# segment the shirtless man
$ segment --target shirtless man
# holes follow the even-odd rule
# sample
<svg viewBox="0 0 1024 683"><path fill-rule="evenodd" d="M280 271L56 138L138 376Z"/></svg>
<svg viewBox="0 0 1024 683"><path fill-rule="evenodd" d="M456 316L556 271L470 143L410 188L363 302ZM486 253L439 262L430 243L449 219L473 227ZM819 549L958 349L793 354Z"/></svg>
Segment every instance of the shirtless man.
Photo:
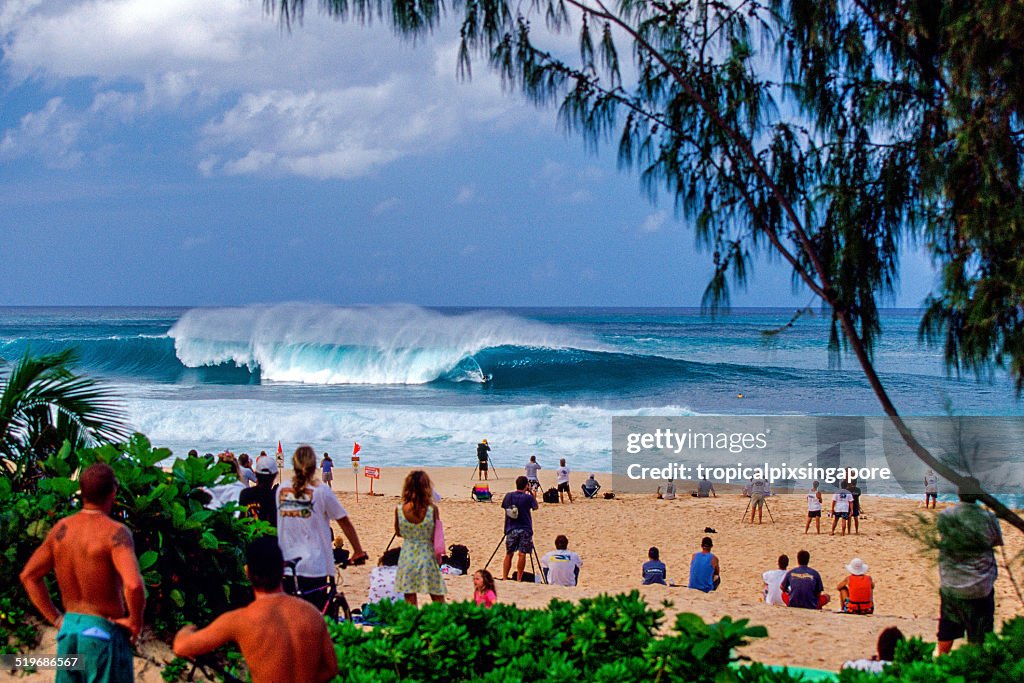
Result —
<svg viewBox="0 0 1024 683"><path fill-rule="evenodd" d="M250 543L246 550L246 573L254 588L255 600L245 607L227 612L202 629L190 624L183 627L174 638L173 650L179 657L194 657L214 650L230 642L236 642L248 665L253 683L273 683L281 681L298 681L321 682L330 680L337 675L337 659L323 617L318 610L305 600L285 594L282 588L284 560L275 537L263 536ZM267 639L268 628L276 634L272 642Z"/></svg>
<svg viewBox="0 0 1024 683"><path fill-rule="evenodd" d="M19 577L31 600L46 621L58 627L57 654L83 656L90 681L134 681L134 672L130 641L135 639L142 627L145 596L143 583L134 549L132 534L127 527L109 518L117 493L117 482L113 470L106 463L97 463L84 470L79 479L83 509L57 523L25 565ZM55 571L65 613L61 615L52 600L43 578L51 571ZM72 680L73 672L57 671L56 682Z"/></svg>

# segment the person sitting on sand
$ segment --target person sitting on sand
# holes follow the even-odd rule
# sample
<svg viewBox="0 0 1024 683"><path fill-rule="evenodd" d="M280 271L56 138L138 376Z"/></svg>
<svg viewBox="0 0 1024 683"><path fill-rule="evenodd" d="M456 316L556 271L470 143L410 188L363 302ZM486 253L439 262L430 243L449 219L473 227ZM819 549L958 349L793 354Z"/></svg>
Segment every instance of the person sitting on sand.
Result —
<svg viewBox="0 0 1024 683"><path fill-rule="evenodd" d="M395 590L395 579L397 575L398 565L402 547L395 547L385 552L378 561L378 566L372 569L369 578L369 589L366 604L371 605L387 600L395 602L404 601L404 594ZM364 607L364 616L366 611Z"/></svg>
<svg viewBox="0 0 1024 683"><path fill-rule="evenodd" d="M789 559L787 555L783 554L778 557L778 568L764 572L762 576L764 583L763 596L765 604L770 605L785 605L781 588L781 584L787 573L789 563Z"/></svg>
<svg viewBox="0 0 1024 683"><path fill-rule="evenodd" d="M822 495L819 489L819 482L815 480L807 494L807 520L805 526L805 534L807 534L812 520L815 521L817 533L820 535L820 526L822 507Z"/></svg>
<svg viewBox="0 0 1024 683"><path fill-rule="evenodd" d="M884 670L894 659L897 645L905 639L903 633L896 627L888 627L880 633L877 643L877 653L870 659L851 660L844 663L841 668L858 670L876 674L881 674Z"/></svg>
<svg viewBox="0 0 1024 683"><path fill-rule="evenodd" d="M558 585L572 587L577 585L579 573L582 566L582 560L576 552L568 550L569 541L566 535L558 535L555 540L556 550L550 551L540 558L540 563L549 585Z"/></svg>
<svg viewBox="0 0 1024 683"><path fill-rule="evenodd" d="M250 543L246 550L246 574L253 586L256 599L247 606L224 613L202 630L190 624L179 630L173 641L173 652L180 657L195 657L212 651L231 642L236 642L248 666L253 683L274 683L285 680L323 682L334 679L338 671L335 651L321 613L307 601L283 593L282 586L284 560L276 539L270 536L263 536ZM269 632L274 634L272 642L267 640Z"/></svg>
<svg viewBox="0 0 1024 683"><path fill-rule="evenodd" d="M647 585L656 584L667 585L666 577L667 573L666 565L660 561L660 550L656 547L650 547L648 554L648 561L643 564L642 569L642 585Z"/></svg>
<svg viewBox="0 0 1024 683"><path fill-rule="evenodd" d="M698 485L698 490L691 492L691 496L700 498L717 497L715 490L712 483L708 481L706 476L703 476Z"/></svg>
<svg viewBox="0 0 1024 683"><path fill-rule="evenodd" d="M666 483L664 492L663 493L661 487L658 487L657 491L660 499L667 500L676 500L676 486L673 479L669 478Z"/></svg>
<svg viewBox="0 0 1024 683"><path fill-rule="evenodd" d="M82 674L82 679L109 681L116 683L134 681L134 671L130 641L137 637L142 627L145 604L145 590L136 555L131 530L110 517L117 496L118 482L111 467L103 462L87 467L78 478L83 505L81 510L57 522L29 559L19 576L29 598L44 620L58 628L56 651L57 656L82 656L88 674ZM55 573L64 613L60 612L53 602L45 578L51 571ZM79 680L78 674L57 671L57 681Z"/></svg>
<svg viewBox="0 0 1024 683"><path fill-rule="evenodd" d="M870 567L859 558L855 558L845 567L851 573L836 586L840 596L840 604L843 612L854 614L872 614L874 610L873 597L874 581L867 573Z"/></svg>
<svg viewBox="0 0 1024 683"><path fill-rule="evenodd" d="M705 536L701 543L701 551L694 554L691 561L688 587L708 593L717 589L721 583L719 558L710 552L714 544L710 537Z"/></svg>
<svg viewBox="0 0 1024 683"><path fill-rule="evenodd" d="M529 483L529 489L534 496L541 488L538 476L538 471L543 467L536 461L536 455L531 455L529 461L524 467L525 472Z"/></svg>
<svg viewBox="0 0 1024 683"><path fill-rule="evenodd" d="M581 485L581 489L586 499L587 498L594 498L600 490L601 486L597 481L594 473L590 473L588 479Z"/></svg>
<svg viewBox="0 0 1024 683"><path fill-rule="evenodd" d="M799 550L797 557L798 566L787 573L782 582L783 601L791 608L820 609L829 602L830 597L823 592L824 588L820 575L817 571L809 567L810 553L805 550Z"/></svg>
<svg viewBox="0 0 1024 683"><path fill-rule="evenodd" d="M497 601L495 580L489 571L485 569L481 569L473 574L474 596L474 601L476 605L488 608L492 607Z"/></svg>

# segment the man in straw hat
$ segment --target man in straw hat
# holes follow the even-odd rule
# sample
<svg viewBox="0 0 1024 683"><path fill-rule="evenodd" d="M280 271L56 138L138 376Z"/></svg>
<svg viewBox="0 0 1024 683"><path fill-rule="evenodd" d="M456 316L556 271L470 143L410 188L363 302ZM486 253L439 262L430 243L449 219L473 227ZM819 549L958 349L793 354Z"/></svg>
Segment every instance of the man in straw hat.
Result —
<svg viewBox="0 0 1024 683"><path fill-rule="evenodd" d="M855 558L845 567L850 574L840 582L837 587L840 597L840 603L844 612L854 614L871 614L874 610L873 597L874 581L868 574L869 566L859 558Z"/></svg>

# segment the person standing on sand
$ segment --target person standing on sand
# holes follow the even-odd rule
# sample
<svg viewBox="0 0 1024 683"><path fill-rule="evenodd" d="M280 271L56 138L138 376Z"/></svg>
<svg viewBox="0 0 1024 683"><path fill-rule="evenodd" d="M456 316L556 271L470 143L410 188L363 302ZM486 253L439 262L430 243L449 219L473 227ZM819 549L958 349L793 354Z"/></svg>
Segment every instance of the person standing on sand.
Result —
<svg viewBox="0 0 1024 683"><path fill-rule="evenodd" d="M328 591L316 589L335 584L335 567L331 537L330 520L335 520L354 548L350 563L360 565L367 559L354 526L335 494L330 489L316 480L316 458L314 449L308 445L300 445L293 454L293 478L279 487L277 506L277 526L279 547L287 560L298 558L295 568L300 593L319 610L323 610L328 598ZM296 587L290 582L284 586L290 594Z"/></svg>
<svg viewBox="0 0 1024 683"><path fill-rule="evenodd" d="M483 439L477 446L478 469L478 480L488 480L488 474L489 456L490 448L487 439Z"/></svg>
<svg viewBox="0 0 1024 683"><path fill-rule="evenodd" d="M514 554L518 552L517 569L517 580L522 581L527 555L534 551L533 536L532 511L538 509L536 498L526 490L528 486L527 476L519 476L516 481L516 491L507 493L502 502L502 507L505 511L504 529L506 548L506 553L503 563L502 580L508 580Z"/></svg>
<svg viewBox="0 0 1024 683"><path fill-rule="evenodd" d="M925 475L924 480L926 503L925 508L929 509L929 501L931 504L931 508L935 509L937 502L937 478L933 470L929 469Z"/></svg>
<svg viewBox="0 0 1024 683"><path fill-rule="evenodd" d="M322 615L308 602L283 593L282 586L284 560L276 539L265 535L250 543L246 549L246 574L253 586L255 598L248 606L224 613L202 630L190 624L179 630L173 641L173 652L180 657L195 657L212 651L231 642L236 642L248 666L253 683L275 683L279 681L308 681L312 683L322 683L333 679L338 673L336 654Z"/></svg>
<svg viewBox="0 0 1024 683"><path fill-rule="evenodd" d="M541 487L539 482L538 473L542 466L536 461L536 455L531 455L529 461L524 467L526 475L529 481L529 489L534 496Z"/></svg>
<svg viewBox="0 0 1024 683"><path fill-rule="evenodd" d="M833 521L831 531L831 535L835 535L836 526L841 522L841 536L845 536L847 532L849 521L850 507L853 497L845 488L844 483L839 490L833 496L831 506Z"/></svg>
<svg viewBox="0 0 1024 683"><path fill-rule="evenodd" d="M763 477L758 477L751 481L751 512L750 523L753 524L755 515L757 516L758 524L761 524L763 520L763 511L765 503L765 498L768 493L768 483Z"/></svg>
<svg viewBox="0 0 1024 683"><path fill-rule="evenodd" d="M862 491L856 484L856 479L851 479L848 484L847 489L851 497L850 518L848 525L854 533L859 535L859 520L861 513L861 507L860 500Z"/></svg>
<svg viewBox="0 0 1024 683"><path fill-rule="evenodd" d="M564 503L564 494L567 494L571 504L573 499L569 482L569 478L570 473L569 469L566 465L566 459L562 458L560 461L560 466L556 471L556 478L557 488L559 495L559 502Z"/></svg>
<svg viewBox="0 0 1024 683"><path fill-rule="evenodd" d="M130 530L109 517L116 499L118 484L112 468L104 463L95 463L82 472L79 483L83 504L82 510L57 522L41 545L29 559L19 577L30 599L45 620L57 627L57 656L77 655L84 658L86 670L96 679L118 683L134 681L134 669L130 642L137 637L142 627L145 604L145 591ZM44 577L54 570L65 613L61 615L52 600ZM76 673L58 669L55 680L59 683L80 680Z"/></svg>
<svg viewBox="0 0 1024 683"><path fill-rule="evenodd" d="M332 485L333 477L333 461L327 452L325 452L321 461L322 479L324 483L328 485L329 488L333 489Z"/></svg>
<svg viewBox="0 0 1024 683"><path fill-rule="evenodd" d="M414 470L407 475L403 484L402 505L395 509L394 532L404 540L398 563L398 568L395 580L395 591L403 594L407 603L417 606L417 593L429 593L433 602L445 602L446 587L434 551L435 526L440 523L438 507L432 502L432 485L427 473L421 470Z"/></svg>
<svg viewBox="0 0 1024 683"><path fill-rule="evenodd" d="M257 457L253 467L256 480L256 486L242 490L239 495L239 505L246 509L248 516L265 521L276 528L277 522L277 504L276 500L279 486L275 483L278 475L278 470L275 460L264 453Z"/></svg>
<svg viewBox="0 0 1024 683"><path fill-rule="evenodd" d="M999 523L994 515L978 506L980 484L975 480L970 480L971 490L961 489L959 493L960 503L939 513L937 521L939 536L940 616L937 638L939 655L951 651L953 641L966 635L970 644L982 644L986 633L993 632L995 604L994 587L998 571L993 549L1004 544Z"/></svg>
<svg viewBox="0 0 1024 683"><path fill-rule="evenodd" d="M820 526L822 507L822 495L819 489L819 482L815 480L807 494L807 520L805 526L805 534L807 534L812 520L815 520L817 534L821 534Z"/></svg>

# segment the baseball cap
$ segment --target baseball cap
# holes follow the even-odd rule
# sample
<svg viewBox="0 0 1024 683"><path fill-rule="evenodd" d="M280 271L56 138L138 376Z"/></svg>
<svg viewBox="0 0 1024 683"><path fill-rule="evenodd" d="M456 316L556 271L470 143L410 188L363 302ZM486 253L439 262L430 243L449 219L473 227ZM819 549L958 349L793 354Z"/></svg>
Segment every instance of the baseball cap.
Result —
<svg viewBox="0 0 1024 683"><path fill-rule="evenodd" d="M256 458L253 469L254 473L259 474L265 474L276 475L278 472L278 468L275 459L267 455L263 454Z"/></svg>

